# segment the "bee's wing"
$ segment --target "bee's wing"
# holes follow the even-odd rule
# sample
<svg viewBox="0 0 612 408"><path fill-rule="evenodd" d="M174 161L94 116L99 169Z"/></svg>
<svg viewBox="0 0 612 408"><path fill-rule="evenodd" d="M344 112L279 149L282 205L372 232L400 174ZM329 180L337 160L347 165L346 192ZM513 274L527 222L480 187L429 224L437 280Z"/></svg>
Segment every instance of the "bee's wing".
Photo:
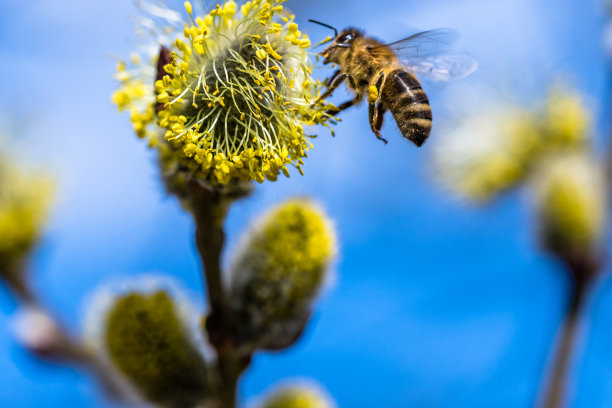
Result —
<svg viewBox="0 0 612 408"><path fill-rule="evenodd" d="M462 54L458 53L454 54L448 54L434 55L421 58L412 58L404 60L406 67L415 73L420 76L425 76L435 81L450 81L464 78L474 72L478 66L477 60L466 54Z"/></svg>
<svg viewBox="0 0 612 408"><path fill-rule="evenodd" d="M434 54L438 54L449 50L454 42L458 39L459 36L456 30L445 28L436 29L420 32L391 43L373 47L369 47L370 51L374 52L378 49L385 48L393 50L399 55L406 58L419 58Z"/></svg>
<svg viewBox="0 0 612 408"><path fill-rule="evenodd" d="M478 66L477 61L469 55L452 52L452 44L459 38L458 31L446 28L441 28L420 32L395 42L379 46L369 48L371 52L384 48L393 50L405 64L407 68L420 75L425 76L437 81L449 81L464 78L473 72Z"/></svg>

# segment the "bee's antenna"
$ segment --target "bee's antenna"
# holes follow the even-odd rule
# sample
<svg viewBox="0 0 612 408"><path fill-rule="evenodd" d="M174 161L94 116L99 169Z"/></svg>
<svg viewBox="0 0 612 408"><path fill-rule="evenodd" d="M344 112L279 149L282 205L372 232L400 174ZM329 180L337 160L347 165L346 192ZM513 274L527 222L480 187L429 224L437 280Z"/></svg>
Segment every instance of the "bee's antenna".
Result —
<svg viewBox="0 0 612 408"><path fill-rule="evenodd" d="M312 19L309 19L308 21L331 29L334 30L335 36L334 34L334 38L338 36L338 33L336 28L332 26Z"/></svg>

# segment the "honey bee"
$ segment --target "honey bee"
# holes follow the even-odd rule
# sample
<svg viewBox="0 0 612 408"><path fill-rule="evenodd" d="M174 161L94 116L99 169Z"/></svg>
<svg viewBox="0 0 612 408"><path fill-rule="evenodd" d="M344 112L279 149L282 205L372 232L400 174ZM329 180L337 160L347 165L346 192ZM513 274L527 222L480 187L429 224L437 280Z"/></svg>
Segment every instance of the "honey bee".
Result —
<svg viewBox="0 0 612 408"><path fill-rule="evenodd" d="M456 33L449 29L437 29L420 32L398 41L387 44L365 35L363 31L355 28L347 28L338 33L334 27L314 20L308 20L334 30L335 36L332 43L319 54L324 57L324 64L335 63L339 68L327 81L327 88L316 101L315 104L331 95L343 82L347 81L348 87L354 94L354 98L341 104L329 113L337 113L361 102L366 95L369 106L369 120L371 129L378 139L388 143L380 134L385 112L390 110L403 136L420 147L429 136L432 126L432 113L428 98L416 74L428 76L435 80L446 81L462 78L473 72L477 66L477 62L468 55L447 53L444 47L456 37Z"/></svg>

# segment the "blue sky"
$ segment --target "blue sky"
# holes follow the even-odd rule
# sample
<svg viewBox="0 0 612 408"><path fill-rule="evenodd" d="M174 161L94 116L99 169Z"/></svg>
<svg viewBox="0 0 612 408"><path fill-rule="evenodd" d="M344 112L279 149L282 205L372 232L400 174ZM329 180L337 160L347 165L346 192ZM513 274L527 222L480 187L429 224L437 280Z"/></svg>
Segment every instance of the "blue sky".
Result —
<svg viewBox="0 0 612 408"><path fill-rule="evenodd" d="M342 407L513 407L532 406L561 314L569 282L553 260L538 251L528 200L519 192L508 194L486 207L473 208L450 198L431 181L431 153L441 126L435 127L430 141L420 150L402 138L389 116L382 133L390 142L383 146L369 131L364 106L346 112L334 138L323 130L305 166L306 175L260 185L252 197L232 208L228 221L229 252L248 223L272 205L294 195L307 195L319 200L336 223L341 247L334 285L324 292L304 338L288 352L257 356L242 383L241 394L246 401L281 380L310 377L323 385ZM36 254L31 272L38 292L72 329L79 330L89 294L107 281L160 272L175 277L197 304L201 304L199 265L193 246L191 220L160 187L152 153L132 134L127 115L119 115L109 101L113 89L114 55L128 56L134 35L129 16L136 13L131 1L102 2L46 0L0 2L0 78L4 79L0 101L4 128L13 129L14 148L33 165L50 170L58 179L58 197L46 237ZM450 26L462 32L460 47L479 59L480 69L467 80L443 88L426 85L436 117L443 123L457 106L477 112L489 102L462 98L466 87L476 87L503 98L527 101L544 94L551 79L561 78L586 95L597 120L596 135L600 143L605 130L609 82L602 42L604 1L500 0L364 1L288 1L303 29L316 39L330 34L322 28L304 23L310 17L341 27L353 24L391 42L416 30ZM100 407L105 405L93 381L69 368L42 364L20 349L8 329L15 310L14 301L2 290L0 300L0 351L0 399L6 407L57 405ZM612 406L612 287L604 275L590 297L576 359L572 368L571 407Z"/></svg>

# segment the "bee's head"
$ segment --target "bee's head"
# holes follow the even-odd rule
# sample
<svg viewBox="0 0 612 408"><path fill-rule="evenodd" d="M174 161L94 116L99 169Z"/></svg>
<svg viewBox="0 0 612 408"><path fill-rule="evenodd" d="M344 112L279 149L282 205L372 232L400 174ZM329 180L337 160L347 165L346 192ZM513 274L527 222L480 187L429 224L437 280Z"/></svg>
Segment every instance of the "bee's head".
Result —
<svg viewBox="0 0 612 408"><path fill-rule="evenodd" d="M355 28L348 28L343 30L338 34L330 45L319 54L325 57L324 64L333 63L340 64L347 52L351 47L354 40L364 34L361 31Z"/></svg>

